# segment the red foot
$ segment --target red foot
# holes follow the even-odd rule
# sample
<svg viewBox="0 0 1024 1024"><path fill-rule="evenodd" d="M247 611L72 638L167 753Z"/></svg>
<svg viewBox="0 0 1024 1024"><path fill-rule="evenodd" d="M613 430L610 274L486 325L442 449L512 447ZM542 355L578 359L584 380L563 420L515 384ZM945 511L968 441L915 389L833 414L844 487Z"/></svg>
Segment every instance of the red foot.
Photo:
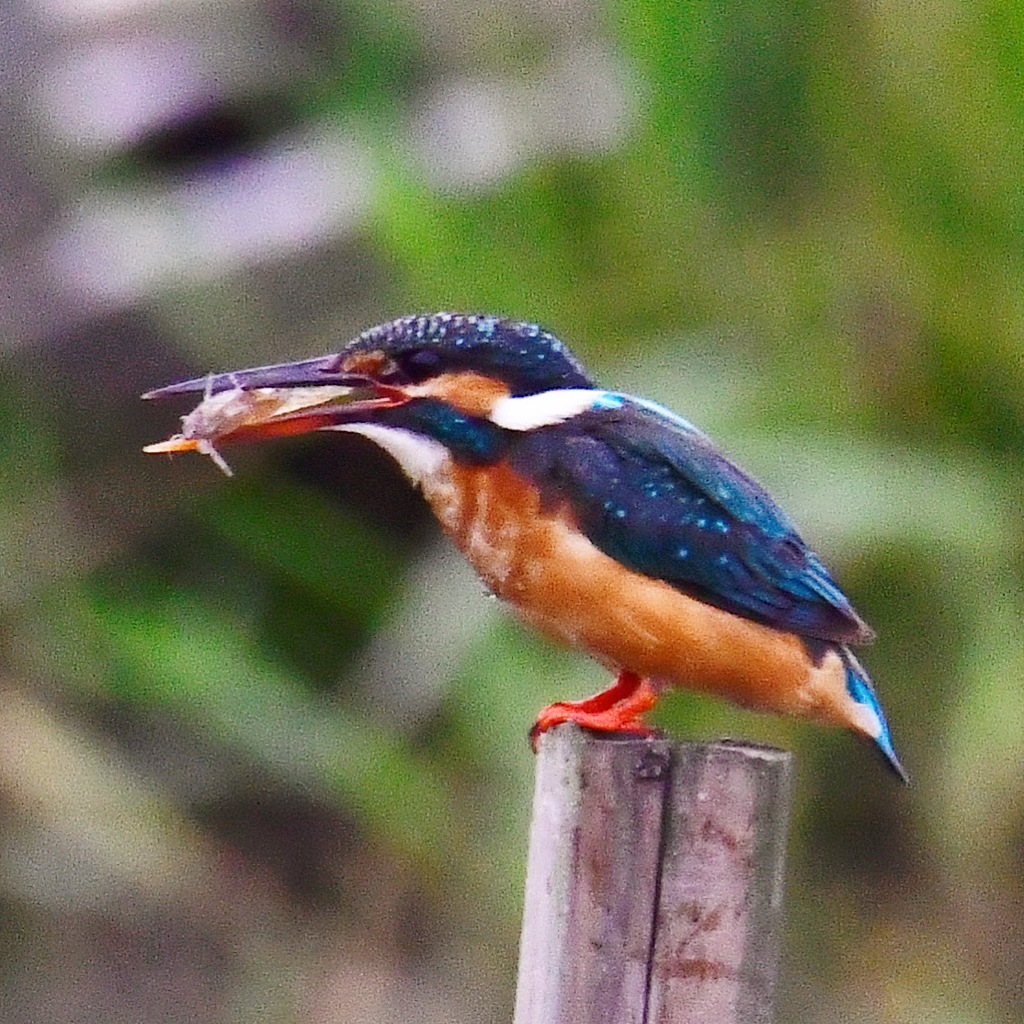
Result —
<svg viewBox="0 0 1024 1024"><path fill-rule="evenodd" d="M543 708L530 732L531 748L536 752L540 735L554 726L571 720L584 728L605 732L626 732L647 735L653 731L642 721L642 715L653 707L658 696L646 681L634 673L622 670L613 685L606 690L580 701L555 703Z"/></svg>

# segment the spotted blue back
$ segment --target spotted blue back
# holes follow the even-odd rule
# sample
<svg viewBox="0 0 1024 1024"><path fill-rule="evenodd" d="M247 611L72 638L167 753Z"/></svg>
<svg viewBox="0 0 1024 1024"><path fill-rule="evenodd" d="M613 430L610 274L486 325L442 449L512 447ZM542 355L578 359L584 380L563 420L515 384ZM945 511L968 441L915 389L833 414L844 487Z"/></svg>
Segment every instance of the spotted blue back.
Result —
<svg viewBox="0 0 1024 1024"><path fill-rule="evenodd" d="M706 435L658 406L626 396L608 395L591 410L562 423L521 435L508 452L515 468L537 482L548 506L567 501L581 529L597 547L632 570L667 582L725 610L804 636L842 643L868 640L872 634L785 514L760 485L722 455Z"/></svg>

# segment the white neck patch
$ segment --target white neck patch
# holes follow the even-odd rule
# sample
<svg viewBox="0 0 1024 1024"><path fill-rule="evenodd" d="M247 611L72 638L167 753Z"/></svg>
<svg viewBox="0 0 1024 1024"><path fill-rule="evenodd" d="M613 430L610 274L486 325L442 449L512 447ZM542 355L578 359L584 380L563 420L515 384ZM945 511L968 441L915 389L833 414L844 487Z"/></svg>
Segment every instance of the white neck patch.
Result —
<svg viewBox="0 0 1024 1024"><path fill-rule="evenodd" d="M394 458L410 481L417 486L441 472L450 460L447 450L441 443L425 436L402 428L363 423L334 425L325 429L359 434L372 441Z"/></svg>
<svg viewBox="0 0 1024 1024"><path fill-rule="evenodd" d="M501 428L516 431L526 431L561 423L591 409L598 408L616 408L622 404L621 398L609 392L591 389L558 389L520 397L504 397L495 402L488 418Z"/></svg>

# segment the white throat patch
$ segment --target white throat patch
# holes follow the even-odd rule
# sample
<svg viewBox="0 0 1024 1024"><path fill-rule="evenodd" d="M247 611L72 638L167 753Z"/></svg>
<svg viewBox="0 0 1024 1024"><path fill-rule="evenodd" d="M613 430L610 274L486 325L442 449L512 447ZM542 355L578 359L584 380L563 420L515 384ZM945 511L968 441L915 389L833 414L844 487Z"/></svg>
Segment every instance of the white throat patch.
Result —
<svg viewBox="0 0 1024 1024"><path fill-rule="evenodd" d="M417 433L402 428L362 423L333 425L325 429L359 434L374 442L396 460L410 481L417 486L434 477L451 461L447 451L441 443Z"/></svg>
<svg viewBox="0 0 1024 1024"><path fill-rule="evenodd" d="M505 397L498 400L490 411L489 419L501 428L516 431L527 431L564 422L595 407L613 407L608 404L614 396L602 390L582 389L557 389L521 397ZM612 404L622 404L620 400Z"/></svg>

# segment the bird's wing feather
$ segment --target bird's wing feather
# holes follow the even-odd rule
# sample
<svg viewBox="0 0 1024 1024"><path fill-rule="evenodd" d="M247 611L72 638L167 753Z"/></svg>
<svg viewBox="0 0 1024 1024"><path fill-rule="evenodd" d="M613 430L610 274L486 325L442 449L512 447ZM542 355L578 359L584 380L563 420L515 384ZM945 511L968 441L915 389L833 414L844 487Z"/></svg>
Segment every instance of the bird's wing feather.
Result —
<svg viewBox="0 0 1024 1024"><path fill-rule="evenodd" d="M841 643L870 640L871 632L782 511L759 484L726 459L706 435L661 407L627 396L609 395L607 401L567 422L523 435L511 455L538 476L547 503L568 502L582 530L597 547L633 570L664 581L730 611L800 635Z"/></svg>

